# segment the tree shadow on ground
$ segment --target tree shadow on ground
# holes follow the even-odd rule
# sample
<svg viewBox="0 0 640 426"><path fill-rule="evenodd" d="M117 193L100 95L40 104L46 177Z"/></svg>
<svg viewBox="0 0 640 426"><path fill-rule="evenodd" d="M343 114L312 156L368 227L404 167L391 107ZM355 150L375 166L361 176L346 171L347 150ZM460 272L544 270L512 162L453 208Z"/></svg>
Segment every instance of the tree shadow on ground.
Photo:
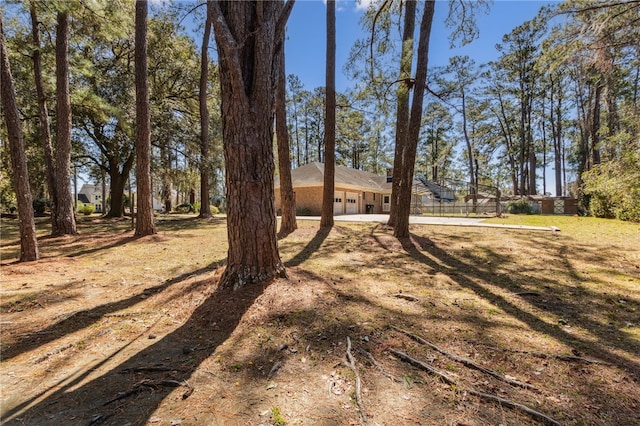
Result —
<svg viewBox="0 0 640 426"><path fill-rule="evenodd" d="M149 287L128 298L101 305L87 310L73 312L67 315L60 320L46 328L23 336L10 346L2 348L2 360L6 361L23 353L31 350L96 323L107 314L126 309L141 302L149 296L163 291L173 285L193 276L204 274L217 268L221 262L216 262L212 264L194 271L190 271L156 286Z"/></svg>
<svg viewBox="0 0 640 426"><path fill-rule="evenodd" d="M75 376L70 377L63 383L51 388L51 393L42 398L35 397L5 412L5 425L30 424L46 425L71 424L103 425L144 424L166 396L187 380L202 362L212 354L233 332L244 314L269 285L247 285L238 290L216 288L194 312L184 324L172 332L102 375L82 384L94 371L110 362L116 362L115 356L134 341L130 341L115 352ZM196 284L201 285L216 285L206 279ZM133 297L130 304L139 299ZM185 392L183 400L189 396Z"/></svg>
<svg viewBox="0 0 640 426"><path fill-rule="evenodd" d="M640 364L613 352L606 346L611 346L626 352L633 356L640 352L639 344L617 329L603 328L601 324L584 316L577 317L577 323L592 335L598 337L598 342L590 341L567 331L555 324L545 321L538 316L524 310L501 295L492 291L477 280L481 280L503 289L514 295L523 290L520 284L497 279L489 270L483 270L470 262L466 262L448 253L427 238L413 234L410 238L400 239L403 248L412 258L437 270L444 266L455 273L449 273L450 278L462 287L470 290L480 297L501 309L509 315L527 324L531 329L552 337L558 341L579 350L640 376ZM570 300L555 298L552 303L537 296L526 300L538 309L562 318L569 312L580 312L579 305L587 306L592 300L588 299L588 293ZM527 286L533 285L542 291L551 292L557 283L551 279L545 282L529 276Z"/></svg>
<svg viewBox="0 0 640 426"><path fill-rule="evenodd" d="M291 259L285 263L285 267L291 267L298 266L307 260L308 260L311 255L317 252L329 235L331 231L331 228L326 227L324 228L319 228L316 234L306 246Z"/></svg>

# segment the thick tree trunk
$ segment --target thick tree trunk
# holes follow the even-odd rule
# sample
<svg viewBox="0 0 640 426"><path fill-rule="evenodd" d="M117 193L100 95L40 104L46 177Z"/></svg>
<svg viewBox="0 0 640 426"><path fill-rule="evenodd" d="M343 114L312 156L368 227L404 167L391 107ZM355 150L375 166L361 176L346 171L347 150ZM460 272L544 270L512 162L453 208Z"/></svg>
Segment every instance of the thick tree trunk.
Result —
<svg viewBox="0 0 640 426"><path fill-rule="evenodd" d="M332 227L334 223L333 214L334 214L335 180L335 150L336 128L336 104L335 81L336 43L336 33L335 0L327 0L326 11L326 19L327 23L326 36L326 85L325 118L324 123L325 127L324 136L324 179L322 209L320 224L321 227Z"/></svg>
<svg viewBox="0 0 640 426"><path fill-rule="evenodd" d="M51 206L51 217L55 219L56 213L57 199L55 173L53 152L50 133L50 123L47 106L46 98L42 76L40 51L41 47L39 31L39 25L35 3L33 0L30 2L30 13L32 25L32 36L34 47L33 55L34 73L34 78L38 104L41 145L43 149L45 170L47 183ZM52 235L57 235L56 221L52 219Z"/></svg>
<svg viewBox="0 0 640 426"><path fill-rule="evenodd" d="M69 62L68 53L69 21L68 12L58 12L56 36L56 157L56 168L57 202L56 215L51 219L57 223L52 227L57 230L55 235L72 235L77 233L75 217L73 209L73 198L71 192L70 174L71 166L71 109L69 89Z"/></svg>
<svg viewBox="0 0 640 426"><path fill-rule="evenodd" d="M29 177L20 119L9 61L5 43L2 20L0 19L0 87L1 98L10 147L12 168L14 173L13 180L16 195L19 220L21 250L20 261L31 261L38 260L39 254L35 227L31 192L29 184Z"/></svg>
<svg viewBox="0 0 640 426"><path fill-rule="evenodd" d="M226 167L228 251L227 265L220 286L238 288L248 284L266 282L276 277L285 276L285 269L278 252L274 198L274 170L273 135L275 72L274 65L275 45L280 38L293 3L289 0L283 8L281 2L243 1L213 1L212 8L214 23L213 27L219 54L224 154Z"/></svg>
<svg viewBox="0 0 640 426"><path fill-rule="evenodd" d="M409 221L411 202L411 195L416 153L422 119L423 101L426 85L430 36L435 7L435 0L429 0L425 3L423 15L420 26L417 64L414 91L412 101L406 146L404 151L402 173L401 177L403 184L400 186L394 235L399 238L409 237Z"/></svg>
<svg viewBox="0 0 640 426"><path fill-rule="evenodd" d="M211 6L212 0L207 0L207 14L201 51L201 69L199 91L200 125L201 123L200 134L201 149L200 170L200 194L201 202L199 216L201 218L207 218L211 217L211 212L209 198L209 111L207 101L207 94L209 67L209 58L208 54L209 44L212 22L212 17Z"/></svg>
<svg viewBox="0 0 640 426"><path fill-rule="evenodd" d="M404 151L406 146L410 112L409 107L409 95L412 85L410 81L414 46L415 18L417 3L415 0L408 0L405 6L405 13L403 33L403 42L401 54L399 79L400 81L397 93L396 131L395 140L395 148L392 181L392 191L390 199L390 208L388 226L395 226L397 216L399 201L400 187L402 183L402 174Z"/></svg>
<svg viewBox="0 0 640 426"><path fill-rule="evenodd" d="M110 167L109 173L110 183L110 191L111 199L110 208L106 216L114 218L120 218L124 216L124 190L134 161L134 157L132 152L123 165L121 172L116 161L109 161Z"/></svg>
<svg viewBox="0 0 640 426"><path fill-rule="evenodd" d="M287 123L286 102L286 76L284 46L284 36L279 42L280 47L278 48L275 67L278 71L275 106L277 146L278 150L278 162L280 181L281 213L281 222L279 234L286 235L297 229L295 196L292 184L290 148Z"/></svg>
<svg viewBox="0 0 640 426"><path fill-rule="evenodd" d="M142 236L156 234L155 220L153 213L153 206L150 164L150 153L151 149L150 138L150 119L149 96L147 72L147 24L148 6L146 0L137 0L135 7L135 75L136 97L136 166L137 208L135 236Z"/></svg>

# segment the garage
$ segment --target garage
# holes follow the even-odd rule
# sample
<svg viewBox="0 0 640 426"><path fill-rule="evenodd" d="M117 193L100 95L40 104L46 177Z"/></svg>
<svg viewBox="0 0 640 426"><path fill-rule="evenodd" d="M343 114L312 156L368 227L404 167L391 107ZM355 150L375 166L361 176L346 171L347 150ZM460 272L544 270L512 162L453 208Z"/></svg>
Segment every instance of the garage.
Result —
<svg viewBox="0 0 640 426"><path fill-rule="evenodd" d="M358 194L356 193L351 193L347 192L346 195L346 214L357 214L358 212Z"/></svg>
<svg viewBox="0 0 640 426"><path fill-rule="evenodd" d="M342 192L334 192L334 201L333 214L336 215L340 215L344 213L343 204L343 199L344 193Z"/></svg>

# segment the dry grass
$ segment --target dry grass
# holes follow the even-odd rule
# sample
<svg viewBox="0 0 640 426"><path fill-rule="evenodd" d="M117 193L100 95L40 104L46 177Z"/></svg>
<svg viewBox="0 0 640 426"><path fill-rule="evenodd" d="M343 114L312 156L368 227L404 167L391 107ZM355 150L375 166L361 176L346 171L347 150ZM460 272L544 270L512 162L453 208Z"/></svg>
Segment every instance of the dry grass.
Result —
<svg viewBox="0 0 640 426"><path fill-rule="evenodd" d="M640 425L640 226L586 218L558 217L512 217L493 220L559 227L559 232L425 226L413 226L411 240L398 241L384 225L342 223L328 232L319 232L317 222L299 221L300 229L280 241L281 254L288 267L289 279L233 293L216 288L226 252L225 219L202 221L184 216L161 217L157 236L134 240L126 222L82 221L79 237L41 238L42 260L27 265L11 262L17 254L15 222L2 222L2 298L0 306L2 333L2 418L9 424L236 424L358 424L361 418L355 400L355 372L344 364L347 335L352 340L357 372L363 382L362 402L370 424L472 425L499 424L536 424L536 420L519 411L479 399L464 390L470 388L524 404L567 425ZM499 373L533 385L537 390L517 388L463 365L389 328L390 324L406 329L449 351ZM390 355L390 349L400 350L446 373L461 385L452 387Z"/></svg>

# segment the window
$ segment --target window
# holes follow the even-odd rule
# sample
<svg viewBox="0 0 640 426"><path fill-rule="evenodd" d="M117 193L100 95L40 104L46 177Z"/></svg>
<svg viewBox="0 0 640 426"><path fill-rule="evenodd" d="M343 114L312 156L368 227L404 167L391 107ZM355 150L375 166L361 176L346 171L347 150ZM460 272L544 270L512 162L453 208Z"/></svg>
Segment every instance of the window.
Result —
<svg viewBox="0 0 640 426"><path fill-rule="evenodd" d="M335 198L334 201L336 203L340 203L342 202L342 198Z"/></svg>
<svg viewBox="0 0 640 426"><path fill-rule="evenodd" d="M363 200L366 200L366 192L363 192L362 195Z"/></svg>
<svg viewBox="0 0 640 426"><path fill-rule="evenodd" d="M96 201L101 200L101 195L95 195L95 199Z"/></svg>
<svg viewBox="0 0 640 426"><path fill-rule="evenodd" d="M376 199L376 195L377 194L373 193L373 201L377 200Z"/></svg>

